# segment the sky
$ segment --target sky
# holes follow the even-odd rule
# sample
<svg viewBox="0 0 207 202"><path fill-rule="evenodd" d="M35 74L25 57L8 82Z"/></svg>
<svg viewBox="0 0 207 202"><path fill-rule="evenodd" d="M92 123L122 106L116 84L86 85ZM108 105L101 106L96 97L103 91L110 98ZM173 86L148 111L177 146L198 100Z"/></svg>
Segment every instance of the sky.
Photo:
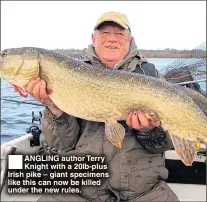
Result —
<svg viewBox="0 0 207 202"><path fill-rule="evenodd" d="M27 47L29 46L50 49L81 49L86 48L91 42L91 35L97 20L104 12L113 11L117 11L126 14L130 22L133 36L139 49L164 49L168 48L181 49L194 49L206 41L206 1L143 1L29 1L1 1L1 50L8 48Z"/></svg>

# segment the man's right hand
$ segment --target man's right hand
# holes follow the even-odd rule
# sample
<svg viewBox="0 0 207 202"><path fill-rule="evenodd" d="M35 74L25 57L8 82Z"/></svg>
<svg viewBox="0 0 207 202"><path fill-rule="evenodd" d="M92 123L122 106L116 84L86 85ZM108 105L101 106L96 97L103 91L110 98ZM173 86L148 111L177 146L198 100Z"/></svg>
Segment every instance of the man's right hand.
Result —
<svg viewBox="0 0 207 202"><path fill-rule="evenodd" d="M50 98L46 91L46 82L38 77L35 79L34 79L31 81L24 87L27 92L36 100L41 103L46 105L51 112L53 114L57 117L60 117L63 113L63 111L58 108Z"/></svg>

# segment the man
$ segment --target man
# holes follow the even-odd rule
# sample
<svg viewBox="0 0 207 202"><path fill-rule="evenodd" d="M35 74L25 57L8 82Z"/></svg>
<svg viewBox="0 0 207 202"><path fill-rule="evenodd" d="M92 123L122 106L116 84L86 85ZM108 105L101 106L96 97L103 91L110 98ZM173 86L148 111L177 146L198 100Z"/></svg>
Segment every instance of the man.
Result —
<svg viewBox="0 0 207 202"><path fill-rule="evenodd" d="M164 158L163 153L172 148L172 143L168 135L165 134L160 126L160 122L156 116L152 114L146 114L141 111L130 112L127 117L126 122L120 122L126 128L126 135L120 149L112 145L104 135L104 124L80 119L74 117L58 109L46 93L46 83L38 78L29 83L26 89L36 100L47 105L42 122L42 130L46 141L48 145L64 153L70 154L77 154L81 153L88 154L93 154L97 156L106 156L110 177L104 181L101 186L83 187L80 194L67 194L43 195L38 201L104 201L108 202L117 201L126 201L130 202L141 201L178 201L177 197L163 180L167 179L168 173L164 165ZM141 56L137 49L134 39L131 34L131 28L126 16L117 12L107 12L99 18L92 34L92 44L88 47L86 55L80 59L85 62L101 68L117 69L121 71L127 71L161 78L153 64L148 63L145 57Z"/></svg>

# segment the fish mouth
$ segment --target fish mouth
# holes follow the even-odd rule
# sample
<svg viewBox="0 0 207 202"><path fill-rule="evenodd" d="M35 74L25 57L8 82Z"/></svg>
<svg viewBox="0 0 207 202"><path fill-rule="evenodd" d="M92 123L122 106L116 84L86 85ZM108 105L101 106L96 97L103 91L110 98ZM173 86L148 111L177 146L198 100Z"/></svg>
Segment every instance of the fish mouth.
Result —
<svg viewBox="0 0 207 202"><path fill-rule="evenodd" d="M3 63L3 59L1 55L0 57L0 67L1 67Z"/></svg>

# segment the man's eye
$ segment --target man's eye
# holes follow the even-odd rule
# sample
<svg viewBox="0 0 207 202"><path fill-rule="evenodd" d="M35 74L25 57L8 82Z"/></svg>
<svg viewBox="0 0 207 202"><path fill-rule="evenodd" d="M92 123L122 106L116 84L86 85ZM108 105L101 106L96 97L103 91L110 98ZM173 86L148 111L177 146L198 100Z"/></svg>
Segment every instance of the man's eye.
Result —
<svg viewBox="0 0 207 202"><path fill-rule="evenodd" d="M109 32L108 31L104 31L104 32L101 33L103 34L108 34Z"/></svg>
<svg viewBox="0 0 207 202"><path fill-rule="evenodd" d="M117 33L117 35L124 36L124 34L122 33Z"/></svg>

